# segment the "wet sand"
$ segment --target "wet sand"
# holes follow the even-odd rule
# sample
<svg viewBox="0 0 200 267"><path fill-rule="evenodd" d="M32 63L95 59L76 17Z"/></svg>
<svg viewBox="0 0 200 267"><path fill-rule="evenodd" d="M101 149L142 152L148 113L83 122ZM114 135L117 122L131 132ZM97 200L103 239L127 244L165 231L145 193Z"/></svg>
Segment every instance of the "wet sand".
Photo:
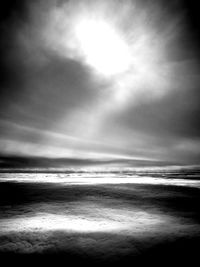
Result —
<svg viewBox="0 0 200 267"><path fill-rule="evenodd" d="M7 262L14 259L20 263L27 263L31 260L35 262L58 262L63 261L67 264L108 265L114 265L118 263L129 265L138 264L136 265L152 263L159 266L176 262L179 266L182 262L190 264L198 259L200 240L200 190L197 186L160 184L158 179L157 184L140 184L138 179L138 183L102 183L97 184L93 183L78 184L72 183L31 182L1 181L0 186L0 258L5 258Z"/></svg>

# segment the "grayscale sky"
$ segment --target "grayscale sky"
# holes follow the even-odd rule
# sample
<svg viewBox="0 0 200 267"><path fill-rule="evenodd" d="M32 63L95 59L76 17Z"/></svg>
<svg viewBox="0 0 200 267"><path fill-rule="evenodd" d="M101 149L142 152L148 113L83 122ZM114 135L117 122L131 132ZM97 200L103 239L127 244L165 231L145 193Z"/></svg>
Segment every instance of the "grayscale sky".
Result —
<svg viewBox="0 0 200 267"><path fill-rule="evenodd" d="M181 164L198 164L200 157L200 90L198 30L188 8L185 1L159 1L135 0L116 1L112 0L98 1L81 0L69 1L60 0L38 1L18 1L21 3L7 6L0 22L1 36L1 46L0 133L0 151L2 156L37 157L104 160L144 160L180 163Z"/></svg>

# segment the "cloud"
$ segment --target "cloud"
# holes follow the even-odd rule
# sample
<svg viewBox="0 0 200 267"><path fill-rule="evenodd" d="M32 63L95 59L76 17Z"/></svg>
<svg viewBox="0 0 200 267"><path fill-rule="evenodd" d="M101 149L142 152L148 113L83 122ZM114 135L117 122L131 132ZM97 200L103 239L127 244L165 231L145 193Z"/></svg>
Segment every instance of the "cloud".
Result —
<svg viewBox="0 0 200 267"><path fill-rule="evenodd" d="M137 158L166 161L173 160L182 163L197 163L199 158L199 99L199 60L195 33L191 26L190 18L184 13L184 3L175 4L170 2L166 7L165 1L126 1L122 3L114 1L51 1L45 2L41 1L29 2L24 1L20 6L10 6L1 21L2 29L1 36L4 41L1 45L2 56L1 69L3 71L0 94L2 104L0 110L0 146L3 154L30 154L47 157L72 157L89 158L99 154L99 158L106 156ZM96 22L97 17L112 29L117 37L129 50L131 61L128 68L120 73L109 75L105 75L98 71L96 64L87 50L82 49L83 41L76 31L76 26Z"/></svg>

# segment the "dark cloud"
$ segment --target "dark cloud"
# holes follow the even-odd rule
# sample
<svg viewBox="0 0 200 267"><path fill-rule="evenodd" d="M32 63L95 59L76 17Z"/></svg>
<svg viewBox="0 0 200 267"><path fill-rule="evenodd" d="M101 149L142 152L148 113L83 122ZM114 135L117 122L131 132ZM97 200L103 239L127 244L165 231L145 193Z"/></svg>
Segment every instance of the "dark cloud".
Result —
<svg viewBox="0 0 200 267"><path fill-rule="evenodd" d="M195 138L199 139L200 135L200 128L198 123L200 119L199 115L200 113L199 102L200 96L198 87L192 88L192 86L188 89L184 88L180 91L175 90L170 94L164 98L158 101L151 103L142 103L135 107L131 107L123 113L115 117L116 123L118 124L122 123L124 126L129 127L134 130L144 132L148 134L162 139L163 140L166 138Z"/></svg>
<svg viewBox="0 0 200 267"><path fill-rule="evenodd" d="M139 167L146 166L144 167L172 165L176 163L173 160L172 162L149 160L139 160L117 159L90 159L68 158L55 158L35 157L13 156L5 155L0 157L0 167L3 172L5 169L9 169L17 171L22 171L25 167L26 171L33 172L34 168L38 170L38 172L44 171L48 171L52 172L52 169L48 168L59 168L62 173L62 168L73 167L101 166L114 167L118 166L125 167L123 166L130 167Z"/></svg>

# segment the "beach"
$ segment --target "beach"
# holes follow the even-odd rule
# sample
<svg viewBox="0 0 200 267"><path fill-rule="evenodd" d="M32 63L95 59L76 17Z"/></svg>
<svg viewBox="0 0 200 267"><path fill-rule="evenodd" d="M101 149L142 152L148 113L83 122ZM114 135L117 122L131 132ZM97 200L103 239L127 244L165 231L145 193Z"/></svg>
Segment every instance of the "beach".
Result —
<svg viewBox="0 0 200 267"><path fill-rule="evenodd" d="M198 249L200 242L200 212L199 207L200 193L200 181L196 178L187 179L183 176L173 179L152 176L130 176L123 177L123 174L109 174L112 178L108 179L109 173L104 174L86 173L66 175L62 174L32 174L28 173L12 174L1 174L0 185L1 210L0 214L0 254L8 260L10 255L21 262L31 258L35 260L53 260L58 261L63 259L77 263L97 264L134 263L146 263L151 261L155 264L165 257L165 261L186 261L191 262L198 258ZM102 175L107 176L104 180Z"/></svg>

